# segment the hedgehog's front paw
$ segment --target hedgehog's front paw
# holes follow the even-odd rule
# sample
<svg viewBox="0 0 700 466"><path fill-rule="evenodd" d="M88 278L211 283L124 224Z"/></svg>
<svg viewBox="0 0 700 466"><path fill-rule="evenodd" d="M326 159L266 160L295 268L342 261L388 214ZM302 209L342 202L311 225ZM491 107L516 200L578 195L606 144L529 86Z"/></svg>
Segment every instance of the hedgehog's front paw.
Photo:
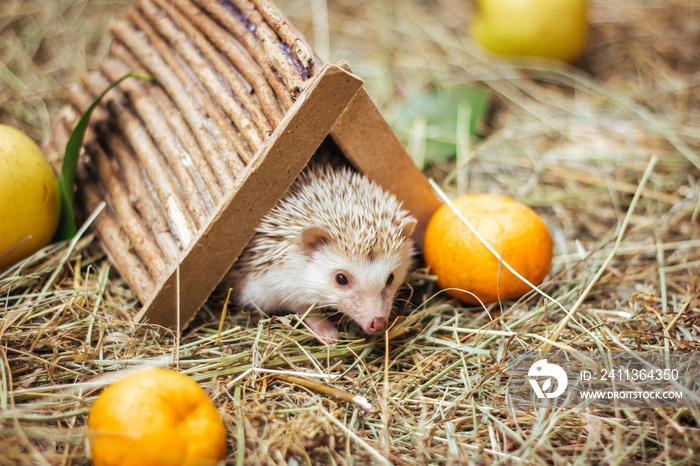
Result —
<svg viewBox="0 0 700 466"><path fill-rule="evenodd" d="M330 344L340 340L339 333L334 325L326 316L320 315L310 315L304 321L311 330L326 343Z"/></svg>

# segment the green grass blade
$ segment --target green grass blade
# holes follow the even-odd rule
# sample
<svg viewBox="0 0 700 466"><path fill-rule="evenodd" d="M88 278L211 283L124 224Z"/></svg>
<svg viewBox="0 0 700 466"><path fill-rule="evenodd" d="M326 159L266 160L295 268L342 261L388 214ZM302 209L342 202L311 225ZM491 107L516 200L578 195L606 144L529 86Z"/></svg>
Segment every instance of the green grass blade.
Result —
<svg viewBox="0 0 700 466"><path fill-rule="evenodd" d="M153 77L141 72L130 72L110 84L92 103L82 116L73 131L66 145L62 166L61 175L58 182L61 202L61 211L59 223L54 239L56 241L71 239L77 231L74 215L73 203L75 178L80 151L83 144L85 133L92 113L106 93L125 79L129 77L136 77L147 80L153 81Z"/></svg>
<svg viewBox="0 0 700 466"><path fill-rule="evenodd" d="M64 184L64 179L62 175L58 180L58 184L60 200L60 212L59 223L54 237L54 241L61 241L71 239L75 234L77 230L73 210L72 199L68 199L68 194ZM65 157L62 169L62 173L65 172Z"/></svg>

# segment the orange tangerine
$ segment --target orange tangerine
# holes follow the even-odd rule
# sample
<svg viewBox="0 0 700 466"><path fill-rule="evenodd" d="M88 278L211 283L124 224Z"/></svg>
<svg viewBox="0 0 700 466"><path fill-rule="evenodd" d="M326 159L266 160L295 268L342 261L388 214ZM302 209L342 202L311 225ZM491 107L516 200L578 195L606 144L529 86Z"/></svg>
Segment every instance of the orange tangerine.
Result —
<svg viewBox="0 0 700 466"><path fill-rule="evenodd" d="M198 384L186 375L170 370L153 368L138 371L121 379L104 390L94 404L88 418L88 425L94 466L130 465L139 466L172 465L185 465L192 466L215 465L226 458L226 429L215 406L206 393Z"/></svg>
<svg viewBox="0 0 700 466"><path fill-rule="evenodd" d="M507 269L468 228L448 205L443 205L435 213L427 226L424 241L424 261L438 277L438 285L452 296L471 304L479 304L474 294L485 304L501 300L517 299L530 290L530 286ZM548 273L553 253L553 242L545 224L532 209L508 197L485 194L472 194L455 199L453 203L457 209L492 247L502 255L503 259L520 274L535 285L539 285Z"/></svg>

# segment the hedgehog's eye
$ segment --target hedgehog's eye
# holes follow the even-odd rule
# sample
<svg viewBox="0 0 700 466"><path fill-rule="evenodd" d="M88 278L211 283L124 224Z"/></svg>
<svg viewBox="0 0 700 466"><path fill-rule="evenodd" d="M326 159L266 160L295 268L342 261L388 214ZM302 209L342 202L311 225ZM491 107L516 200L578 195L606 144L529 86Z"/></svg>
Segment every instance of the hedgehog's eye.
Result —
<svg viewBox="0 0 700 466"><path fill-rule="evenodd" d="M348 285L349 281L346 275L342 274L343 273L340 273L336 274L335 279L336 283L341 286L345 286Z"/></svg>
<svg viewBox="0 0 700 466"><path fill-rule="evenodd" d="M394 279L394 274L392 273L390 273L388 277L386 282L386 286L390 286L393 283Z"/></svg>

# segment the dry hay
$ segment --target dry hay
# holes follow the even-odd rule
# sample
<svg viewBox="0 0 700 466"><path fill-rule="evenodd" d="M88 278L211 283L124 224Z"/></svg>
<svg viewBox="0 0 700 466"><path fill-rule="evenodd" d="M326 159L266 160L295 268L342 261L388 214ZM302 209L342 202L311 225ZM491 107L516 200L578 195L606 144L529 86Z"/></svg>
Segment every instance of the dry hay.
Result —
<svg viewBox="0 0 700 466"><path fill-rule="evenodd" d="M324 58L348 60L391 121L402 103L430 87L468 82L489 88L496 98L487 140L459 147L457 162L436 163L428 170L452 196L471 190L507 194L534 206L546 220L556 242L555 266L542 289L577 316L557 331L566 313L539 294L489 309L466 309L438 293L431 276L420 268L411 279L412 291L386 344L383 338L323 346L293 317L268 319L249 312L229 313L219 327L224 298L214 297L180 339L161 329L132 323L138 301L109 265L89 231L72 244L51 246L0 277L0 423L0 464L84 464L88 462L85 419L92 402L114 371L145 365L173 365L200 382L220 408L229 432L229 461L253 463L375 464L386 458L398 464L489 462L548 464L573 463L695 463L700 449L700 414L696 408L528 411L507 408L504 397L505 381L499 359L505 349L536 348L548 340L582 349L596 345L585 327L610 348L697 350L700 342L699 270L700 66L697 45L700 34L700 10L695 0L594 2L590 13L594 28L588 53L578 68L539 62L510 63L485 56L465 36L472 8L457 0L423 2L331 2L326 23L322 0L279 2ZM122 13L124 2L66 0L44 9L45 1L4 2L0 11L1 121L22 127L36 138L46 135L49 117L61 104L61 88L78 80L84 66L95 67L105 50L107 17ZM317 374L316 384L294 384L294 373ZM373 404L370 412L347 398L361 394ZM421 134L404 134L413 150L420 150Z"/></svg>

